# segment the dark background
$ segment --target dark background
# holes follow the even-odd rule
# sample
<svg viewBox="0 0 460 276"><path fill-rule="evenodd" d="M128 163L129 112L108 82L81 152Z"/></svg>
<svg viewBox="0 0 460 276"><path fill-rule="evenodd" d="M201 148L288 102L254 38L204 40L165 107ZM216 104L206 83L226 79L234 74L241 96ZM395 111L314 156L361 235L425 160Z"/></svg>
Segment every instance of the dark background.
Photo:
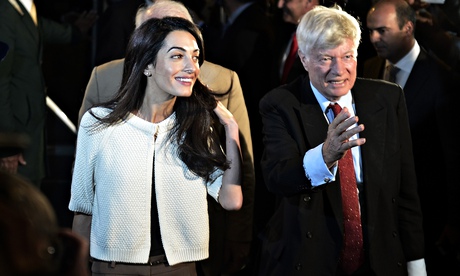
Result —
<svg viewBox="0 0 460 276"><path fill-rule="evenodd" d="M71 45L45 45L44 52L43 65L48 95L76 126L78 112L92 68L92 32L89 36L77 44ZM56 211L60 225L64 227L71 227L73 215L68 209L70 194L71 174L76 142L76 134L61 121L52 110L48 108L47 119L47 176L42 184L42 190L48 197ZM35 0L38 15L60 22L66 23L73 22L75 15L81 12L90 10L100 1L80 0Z"/></svg>

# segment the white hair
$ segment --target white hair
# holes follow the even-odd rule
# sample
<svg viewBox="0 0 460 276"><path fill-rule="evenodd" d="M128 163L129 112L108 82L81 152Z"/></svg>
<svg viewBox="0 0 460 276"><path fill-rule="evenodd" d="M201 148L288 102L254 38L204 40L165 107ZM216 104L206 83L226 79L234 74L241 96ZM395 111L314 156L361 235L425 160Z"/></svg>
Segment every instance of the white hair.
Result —
<svg viewBox="0 0 460 276"><path fill-rule="evenodd" d="M360 23L352 16L337 6L330 8L322 6L317 6L303 16L297 28L296 33L299 49L306 57L308 59L310 53L320 49L333 49L342 44L345 40L350 39L353 41L353 48L355 56L357 56L357 51L361 38L361 30Z"/></svg>
<svg viewBox="0 0 460 276"><path fill-rule="evenodd" d="M186 7L181 3L176 1L170 0L157 0L148 4L146 0L146 6L139 8L136 15L135 20L135 24L136 28L140 26L143 22L149 19L153 18L174 17L178 17L186 19L193 22L192 16Z"/></svg>

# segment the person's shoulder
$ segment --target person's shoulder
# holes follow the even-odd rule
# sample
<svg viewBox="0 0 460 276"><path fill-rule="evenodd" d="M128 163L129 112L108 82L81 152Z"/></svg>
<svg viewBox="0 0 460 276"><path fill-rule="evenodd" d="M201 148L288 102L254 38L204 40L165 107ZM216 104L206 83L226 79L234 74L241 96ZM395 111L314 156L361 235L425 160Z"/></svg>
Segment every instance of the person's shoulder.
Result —
<svg viewBox="0 0 460 276"><path fill-rule="evenodd" d="M368 89L368 90L372 89L376 89L377 91L381 89L388 89L392 90L396 89L397 90L401 89L401 88L398 84L384 80L380 79L357 77L353 88L356 89Z"/></svg>
<svg viewBox="0 0 460 276"><path fill-rule="evenodd" d="M80 125L84 126L91 125L98 119L94 116L96 116L100 118L107 116L110 112L110 109L103 107L98 106L90 108L88 111L86 111L82 117Z"/></svg>
<svg viewBox="0 0 460 276"><path fill-rule="evenodd" d="M305 92L305 86L310 85L308 77L304 76L300 76L291 82L286 84L283 84L279 86L274 88L264 95L261 102L274 102L280 104L290 102L300 102L301 94Z"/></svg>
<svg viewBox="0 0 460 276"><path fill-rule="evenodd" d="M421 51L420 52L419 57L416 61L416 64L419 63L423 65L429 70L432 72L436 73L445 74L450 74L453 72L452 68L437 56L431 52L426 51L425 49L421 47Z"/></svg>
<svg viewBox="0 0 460 276"><path fill-rule="evenodd" d="M208 61L205 60L202 65L201 68L202 72L203 70L208 71L216 71L221 72L227 74L232 74L233 72L233 71L225 67L215 63Z"/></svg>
<svg viewBox="0 0 460 276"><path fill-rule="evenodd" d="M0 0L0 11L1 25L2 25L6 27L10 27L15 26L15 24L22 19L22 15L21 14L22 12L19 6L15 6L7 0Z"/></svg>
<svg viewBox="0 0 460 276"><path fill-rule="evenodd" d="M0 1L0 7L2 7L2 9L0 9L0 13L9 12L10 12L14 9L20 9L19 5L16 4L16 7L14 3L16 3L15 1L1 0Z"/></svg>
<svg viewBox="0 0 460 276"><path fill-rule="evenodd" d="M228 91L232 89L234 79L237 74L233 71L227 68L217 64L205 60L201 67L200 74L199 76L202 83L209 87L214 93L220 94L224 94L228 92Z"/></svg>
<svg viewBox="0 0 460 276"><path fill-rule="evenodd" d="M357 77L355 83L352 89L357 94L361 93L369 96L372 95L376 95L380 94L384 97L400 97L401 94L403 94L403 89L398 84L384 80L378 79L365 78Z"/></svg>
<svg viewBox="0 0 460 276"><path fill-rule="evenodd" d="M102 64L95 67L98 73L105 72L110 72L116 70L118 70L122 72L124 64L124 58L122 59L118 59L107 62Z"/></svg>

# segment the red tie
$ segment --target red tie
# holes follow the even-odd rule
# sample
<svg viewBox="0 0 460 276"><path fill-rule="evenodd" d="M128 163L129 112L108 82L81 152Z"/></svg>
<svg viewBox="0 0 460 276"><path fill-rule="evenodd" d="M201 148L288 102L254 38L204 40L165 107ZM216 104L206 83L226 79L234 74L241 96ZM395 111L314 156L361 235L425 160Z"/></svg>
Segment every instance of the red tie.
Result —
<svg viewBox="0 0 460 276"><path fill-rule="evenodd" d="M295 60L297 55L298 47L296 35L294 32L292 39L290 51L285 61L284 66L283 72L282 76L281 81L282 84L286 83L286 82L289 72L291 69Z"/></svg>
<svg viewBox="0 0 460 276"><path fill-rule="evenodd" d="M354 168L351 150L347 150L343 158L338 161L338 170L341 188L342 198L342 203L344 227L344 241L340 259L341 268L345 273L350 274L356 271L364 262L363 241L362 231L357 190L356 178ZM342 109L339 104L331 104L330 106L334 113L334 117L338 115Z"/></svg>

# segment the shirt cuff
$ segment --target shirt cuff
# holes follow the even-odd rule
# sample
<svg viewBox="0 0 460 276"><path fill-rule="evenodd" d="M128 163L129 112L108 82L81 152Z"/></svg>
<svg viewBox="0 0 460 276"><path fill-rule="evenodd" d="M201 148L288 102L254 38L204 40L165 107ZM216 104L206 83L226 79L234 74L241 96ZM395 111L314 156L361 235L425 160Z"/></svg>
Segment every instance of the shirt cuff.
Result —
<svg viewBox="0 0 460 276"><path fill-rule="evenodd" d="M323 158L322 153L322 143L316 147L309 150L305 153L303 160L303 166L306 176L311 183L312 186L315 187L328 183L335 181L335 177L337 170L337 166L333 166L330 170L326 165Z"/></svg>
<svg viewBox="0 0 460 276"><path fill-rule="evenodd" d="M407 263L408 276L427 276L425 261L424 259L419 259L417 260L411 261Z"/></svg>
<svg viewBox="0 0 460 276"><path fill-rule="evenodd" d="M207 184L207 191L209 195L210 195L218 202L219 193L222 185L223 176L223 172L220 170L216 170L210 177L212 182L208 183ZM214 178L214 182L213 180Z"/></svg>

